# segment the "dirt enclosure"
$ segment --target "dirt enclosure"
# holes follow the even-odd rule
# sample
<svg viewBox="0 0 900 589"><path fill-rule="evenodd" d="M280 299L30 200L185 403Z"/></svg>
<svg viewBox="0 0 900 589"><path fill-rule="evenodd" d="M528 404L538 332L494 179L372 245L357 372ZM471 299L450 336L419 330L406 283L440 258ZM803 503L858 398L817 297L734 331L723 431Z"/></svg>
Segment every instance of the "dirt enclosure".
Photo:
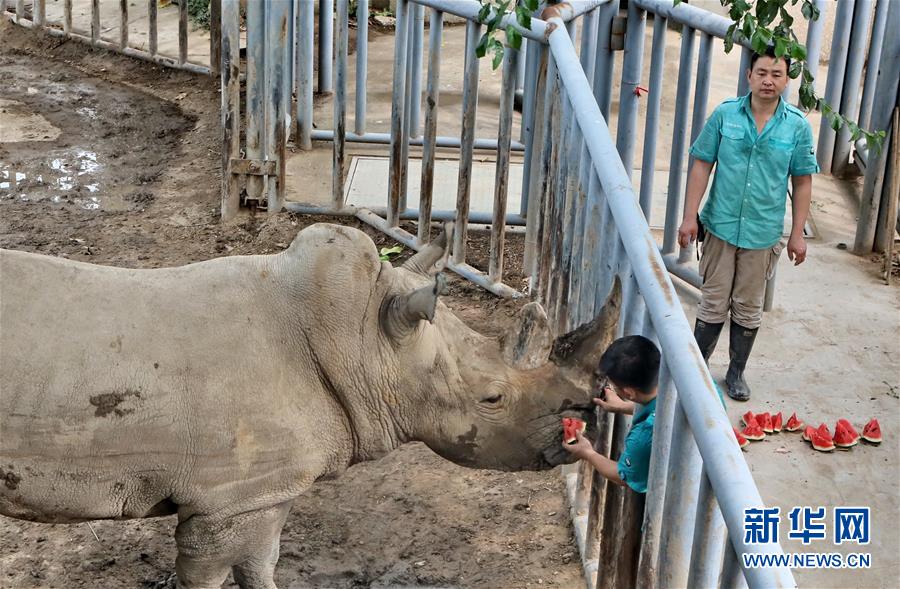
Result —
<svg viewBox="0 0 900 589"><path fill-rule="evenodd" d="M155 267L177 265L225 255L271 253L285 248L310 218L284 214L271 218L246 215L226 226L218 223L220 149L217 81L170 70L24 30L0 19L0 199L0 246L102 264L131 267ZM492 587L580 586L580 566L563 499L563 485L558 471L543 473L501 473L463 469L439 458L420 444L411 444L376 462L356 465L337 480L318 483L296 502L282 536L281 558L275 579L281 587ZM174 587L174 518L70 525L45 525L0 518L0 586L13 588L142 587ZM504 328L516 306L453 278L448 303L474 327L493 334ZM486 266L485 239L475 237L470 247L476 266ZM521 255L521 241L513 238L508 243L509 264L515 268ZM365 229L381 246L391 242L348 218L347 223Z"/></svg>

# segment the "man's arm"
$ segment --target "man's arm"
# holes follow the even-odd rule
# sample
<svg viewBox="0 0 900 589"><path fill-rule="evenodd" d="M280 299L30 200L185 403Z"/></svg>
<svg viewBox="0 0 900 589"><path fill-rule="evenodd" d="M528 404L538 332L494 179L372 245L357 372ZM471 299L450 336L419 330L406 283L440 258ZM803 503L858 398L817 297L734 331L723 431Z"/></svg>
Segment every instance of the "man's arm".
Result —
<svg viewBox="0 0 900 589"><path fill-rule="evenodd" d="M787 245L788 257L793 261L795 266L801 264L806 259L807 246L803 234L803 230L808 216L811 200L812 175L804 175L800 176L792 176L793 193L792 198L792 227L790 237Z"/></svg>
<svg viewBox="0 0 900 589"><path fill-rule="evenodd" d="M695 158L690 170L687 185L683 219L679 229L678 240L680 247L685 248L695 241L698 234L697 215L702 198L706 191L710 175L715 162L708 162L701 159Z"/></svg>
<svg viewBox="0 0 900 589"><path fill-rule="evenodd" d="M576 442L572 444L563 444L563 448L578 458L585 460L605 478L616 484L623 486L625 485L618 472L618 466L616 462L600 454L593 449L591 442L588 438L584 437L580 432L576 432Z"/></svg>

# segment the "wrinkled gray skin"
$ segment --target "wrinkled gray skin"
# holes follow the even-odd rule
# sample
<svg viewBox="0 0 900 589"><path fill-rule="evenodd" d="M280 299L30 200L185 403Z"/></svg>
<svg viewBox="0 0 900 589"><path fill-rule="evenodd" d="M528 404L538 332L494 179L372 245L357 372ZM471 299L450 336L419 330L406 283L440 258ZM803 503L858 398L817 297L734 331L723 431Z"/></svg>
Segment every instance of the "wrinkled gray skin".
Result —
<svg viewBox="0 0 900 589"><path fill-rule="evenodd" d="M293 500L319 478L336 475L354 463L378 458L407 441L420 440L443 457L466 466L508 470L547 469L569 459L560 446L560 417L577 415L590 423L589 368L608 343L618 316L618 295L611 296L607 313L551 352L545 314L531 303L522 330L501 342L470 330L437 300L433 265L441 265L447 234L399 269L379 260L373 241L359 230L321 223L301 231L288 249L277 255L221 258L177 268L138 270L104 267L9 250L0 250L0 512L10 517L56 523L178 515L176 571L180 588L220 587L231 568L241 588L272 588L280 532ZM512 367L504 358L516 360L530 369Z"/></svg>

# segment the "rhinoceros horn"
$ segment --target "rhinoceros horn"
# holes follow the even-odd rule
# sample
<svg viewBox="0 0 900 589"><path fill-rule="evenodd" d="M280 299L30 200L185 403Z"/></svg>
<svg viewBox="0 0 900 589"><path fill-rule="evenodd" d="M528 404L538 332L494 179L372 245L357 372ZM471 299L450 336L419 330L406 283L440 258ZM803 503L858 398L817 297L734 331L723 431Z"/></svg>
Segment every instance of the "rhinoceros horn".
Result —
<svg viewBox="0 0 900 589"><path fill-rule="evenodd" d="M553 342L553 335L547 315L541 304L536 302L530 302L522 307L519 314L517 327L513 329L502 339L501 346L504 359L508 365L523 370L530 370L545 364L548 360Z"/></svg>
<svg viewBox="0 0 900 589"><path fill-rule="evenodd" d="M424 248L404 263L402 268L424 276L430 276L433 270L438 271L442 270L445 266L450 253L450 246L453 240L454 222L446 222L442 234L432 241Z"/></svg>
<svg viewBox="0 0 900 589"><path fill-rule="evenodd" d="M448 292L446 278L441 272L434 276L434 283L401 295L396 295L386 299L381 309L380 317L383 330L393 341L400 341L414 332L421 320L433 321L439 296Z"/></svg>
<svg viewBox="0 0 900 589"><path fill-rule="evenodd" d="M577 368L591 374L597 366L603 353L610 345L615 335L621 308L622 291L620 279L616 276L613 285L601 311L594 319L559 337L554 341L550 356L550 360L560 366Z"/></svg>

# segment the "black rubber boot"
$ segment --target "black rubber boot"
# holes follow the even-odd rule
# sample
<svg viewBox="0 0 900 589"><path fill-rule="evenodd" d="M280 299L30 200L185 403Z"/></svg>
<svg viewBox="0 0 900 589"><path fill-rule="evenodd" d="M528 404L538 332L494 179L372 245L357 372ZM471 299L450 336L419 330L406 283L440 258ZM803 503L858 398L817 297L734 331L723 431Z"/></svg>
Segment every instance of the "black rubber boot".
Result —
<svg viewBox="0 0 900 589"><path fill-rule="evenodd" d="M694 336L705 362L708 364L709 359L713 352L717 344L724 323L710 323L697 319L695 325Z"/></svg>
<svg viewBox="0 0 900 589"><path fill-rule="evenodd" d="M730 327L730 362L726 377L727 395L733 399L739 401L747 401L750 397L750 389L744 378L744 371L756 337L758 329L747 329L732 321Z"/></svg>

